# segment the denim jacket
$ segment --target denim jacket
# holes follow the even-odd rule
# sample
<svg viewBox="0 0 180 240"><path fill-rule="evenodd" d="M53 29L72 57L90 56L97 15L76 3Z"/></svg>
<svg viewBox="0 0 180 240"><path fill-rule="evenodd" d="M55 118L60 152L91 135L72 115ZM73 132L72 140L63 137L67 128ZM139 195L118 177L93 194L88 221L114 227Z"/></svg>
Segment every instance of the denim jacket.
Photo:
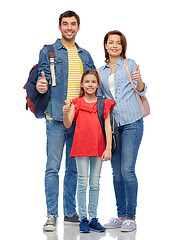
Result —
<svg viewBox="0 0 180 240"><path fill-rule="evenodd" d="M68 76L68 54L67 50L63 45L60 40L61 39L57 39L53 46L55 50L55 70L56 82L56 86L50 86L50 100L46 109L45 113L49 116L53 118L53 120L62 121L63 119L63 114L62 109L64 105L64 102L67 98ZM44 71L46 79L48 84L51 79L51 76L49 59L47 47L43 47L42 51L41 49L39 56L38 71L39 80L41 77L41 71ZM76 46L78 50L78 54L82 62L83 66L83 72L90 69L95 69L94 63L89 52L81 48L76 44Z"/></svg>
<svg viewBox="0 0 180 240"><path fill-rule="evenodd" d="M143 117L143 114L138 101L131 84L126 71L125 64L125 59L120 58L116 63L115 65L115 69L116 69L114 82L115 86L115 100L113 97L111 92L109 88L109 82L108 80L111 73L111 68L106 63L100 70L100 78L101 82L100 87L98 90L98 96L104 96L113 100L117 103L116 104L113 110L113 114L118 125L119 126L129 124L138 120ZM144 89L142 92L138 92L137 87L137 83L133 78L132 74L135 70L137 65L134 60L130 59L128 59L128 65L131 76L134 83L134 86L136 91L140 96L144 95L147 89L148 88L145 84Z"/></svg>

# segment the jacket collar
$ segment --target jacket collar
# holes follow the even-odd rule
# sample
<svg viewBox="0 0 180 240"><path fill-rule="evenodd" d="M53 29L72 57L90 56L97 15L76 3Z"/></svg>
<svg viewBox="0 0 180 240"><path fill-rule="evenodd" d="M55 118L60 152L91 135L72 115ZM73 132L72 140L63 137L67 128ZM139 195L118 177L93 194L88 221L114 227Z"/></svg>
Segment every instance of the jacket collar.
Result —
<svg viewBox="0 0 180 240"><path fill-rule="evenodd" d="M57 46L58 50L62 49L60 48L65 48L65 47L62 43L59 38L58 38L55 43ZM79 46L76 42L75 44L78 50L78 52L81 51L83 51L83 49L79 47Z"/></svg>
<svg viewBox="0 0 180 240"><path fill-rule="evenodd" d="M115 64L115 65L119 65L119 67L124 59L121 57L120 57ZM108 62L102 67L103 71L105 68L111 68L108 66Z"/></svg>

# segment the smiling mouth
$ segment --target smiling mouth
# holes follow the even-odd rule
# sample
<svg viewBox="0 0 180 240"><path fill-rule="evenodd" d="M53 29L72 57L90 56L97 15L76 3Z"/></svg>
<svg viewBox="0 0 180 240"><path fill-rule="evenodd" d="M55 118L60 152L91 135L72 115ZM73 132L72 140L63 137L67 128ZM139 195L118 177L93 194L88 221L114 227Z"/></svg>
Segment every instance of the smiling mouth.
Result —
<svg viewBox="0 0 180 240"><path fill-rule="evenodd" d="M67 35L70 36L74 33L72 32L66 32Z"/></svg>

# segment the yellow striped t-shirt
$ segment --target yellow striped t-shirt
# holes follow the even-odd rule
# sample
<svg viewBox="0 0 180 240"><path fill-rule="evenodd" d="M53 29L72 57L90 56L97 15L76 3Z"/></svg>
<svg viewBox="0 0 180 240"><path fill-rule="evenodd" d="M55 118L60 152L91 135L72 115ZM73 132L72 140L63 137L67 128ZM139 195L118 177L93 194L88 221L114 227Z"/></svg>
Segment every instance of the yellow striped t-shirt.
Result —
<svg viewBox="0 0 180 240"><path fill-rule="evenodd" d="M70 100L71 100L76 97L79 96L80 90L80 85L81 77L83 73L83 65L81 60L78 54L78 50L77 50L76 46L72 47L66 47L68 52L68 67L69 65L68 74L68 80L67 97L67 101L69 104Z"/></svg>

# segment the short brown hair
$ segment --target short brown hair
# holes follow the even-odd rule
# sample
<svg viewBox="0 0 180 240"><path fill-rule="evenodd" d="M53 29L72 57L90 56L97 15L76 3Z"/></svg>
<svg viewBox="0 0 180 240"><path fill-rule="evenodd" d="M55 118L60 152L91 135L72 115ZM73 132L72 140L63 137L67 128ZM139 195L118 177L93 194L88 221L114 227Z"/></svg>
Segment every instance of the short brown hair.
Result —
<svg viewBox="0 0 180 240"><path fill-rule="evenodd" d="M73 15L76 19L79 27L80 23L80 17L73 11L68 10L68 11L65 12L60 15L59 20L59 25L61 25L62 19L62 18L67 17L73 17Z"/></svg>
<svg viewBox="0 0 180 240"><path fill-rule="evenodd" d="M100 86L100 78L98 72L95 70L91 69L86 71L82 74L81 81L81 85L83 82L84 78L88 75L94 75L95 76L97 80L98 86ZM79 97L83 97L85 94L84 90L81 86L80 93ZM97 90L96 93L97 95Z"/></svg>
<svg viewBox="0 0 180 240"><path fill-rule="evenodd" d="M104 44L105 58L105 62L108 62L109 58L109 55L105 46L107 44L108 38L111 35L115 35L115 34L120 36L121 38L122 47L122 51L120 55L120 57L125 58L126 58L126 56L127 42L125 37L120 31L116 30L112 30L114 31L110 31L105 35L104 40Z"/></svg>

